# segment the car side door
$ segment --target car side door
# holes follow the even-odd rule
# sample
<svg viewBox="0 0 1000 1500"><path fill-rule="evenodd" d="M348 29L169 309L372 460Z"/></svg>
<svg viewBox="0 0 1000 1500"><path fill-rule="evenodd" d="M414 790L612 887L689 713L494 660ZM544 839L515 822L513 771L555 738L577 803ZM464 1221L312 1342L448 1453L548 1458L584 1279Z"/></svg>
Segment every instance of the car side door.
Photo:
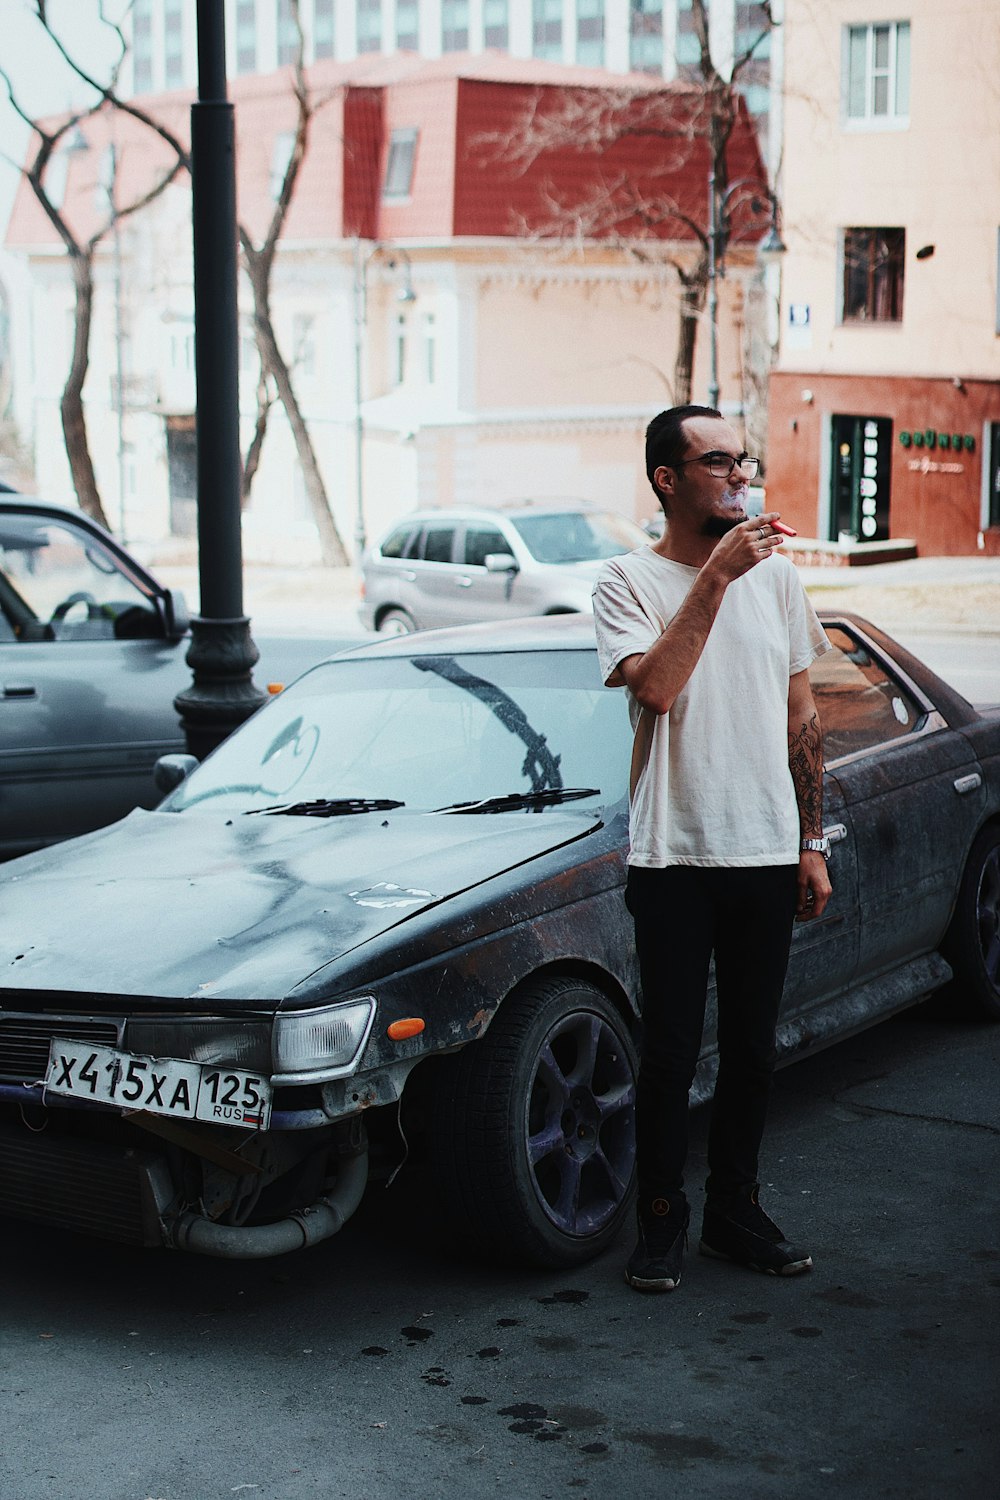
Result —
<svg viewBox="0 0 1000 1500"><path fill-rule="evenodd" d="M918 686L856 626L846 623L826 627L836 651L828 657L817 695L828 765L841 789L857 846L860 915L857 979L862 980L936 948L947 926L967 852L983 814L986 794L981 770L967 738L950 726Z"/></svg>
<svg viewBox="0 0 1000 1500"><path fill-rule="evenodd" d="M467 618L463 613L461 576L457 551L458 527L454 521L434 521L425 523L416 554L409 563L414 573L415 618L420 628L431 628L463 622Z"/></svg>
<svg viewBox="0 0 1000 1500"><path fill-rule="evenodd" d="M7 856L101 826L137 805L153 806L158 799L150 772L158 755L186 748L172 698L191 681L185 658L187 640L168 634L163 605L146 579L84 522L39 511L5 509L0 526L0 856Z"/></svg>
<svg viewBox="0 0 1000 1500"><path fill-rule="evenodd" d="M459 540L460 564L457 569L456 583L461 596L459 607L465 621L485 621L509 617L519 612L511 600L517 584L518 572L517 560L511 543L499 528L488 523L468 521L463 527ZM510 564L510 571L492 571L485 566L487 557L505 558Z"/></svg>

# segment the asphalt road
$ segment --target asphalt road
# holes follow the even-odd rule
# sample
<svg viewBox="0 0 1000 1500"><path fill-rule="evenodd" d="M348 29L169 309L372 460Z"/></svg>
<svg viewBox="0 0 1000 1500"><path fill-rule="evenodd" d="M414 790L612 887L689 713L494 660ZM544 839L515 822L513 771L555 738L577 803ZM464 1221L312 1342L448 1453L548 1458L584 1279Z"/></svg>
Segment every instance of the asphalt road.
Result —
<svg viewBox="0 0 1000 1500"><path fill-rule="evenodd" d="M376 1188L341 1236L297 1257L249 1265L127 1250L1 1224L5 1296L0 1322L0 1500L359 1500L456 1500L500 1494L518 1499L730 1500L936 1500L997 1494L1000 1244L997 1233L1000 1027L942 1023L916 1011L781 1072L777 1082L762 1198L817 1262L812 1275L780 1282L690 1253L676 1294L646 1298L627 1289L621 1273L631 1234L601 1260L572 1274L517 1273L463 1260L439 1243L405 1187ZM697 1114L692 1182L701 1182L705 1118Z"/></svg>

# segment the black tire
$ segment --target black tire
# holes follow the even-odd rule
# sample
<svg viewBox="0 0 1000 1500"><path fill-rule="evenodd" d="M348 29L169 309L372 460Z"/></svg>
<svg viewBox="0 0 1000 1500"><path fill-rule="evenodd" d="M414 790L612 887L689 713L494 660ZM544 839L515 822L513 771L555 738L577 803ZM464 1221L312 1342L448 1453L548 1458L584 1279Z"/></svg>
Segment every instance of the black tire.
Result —
<svg viewBox="0 0 1000 1500"><path fill-rule="evenodd" d="M401 609L389 609L380 617L376 628L378 633L393 636L403 635L413 633L417 630L417 626L409 614Z"/></svg>
<svg viewBox="0 0 1000 1500"><path fill-rule="evenodd" d="M1000 1021L1000 823L983 828L973 844L960 886L955 912L942 951L954 970L957 993L970 1013L995 1022Z"/></svg>
<svg viewBox="0 0 1000 1500"><path fill-rule="evenodd" d="M544 1267L572 1267L595 1257L615 1239L633 1194L636 1054L626 1023L608 999L592 985L571 978L535 982L505 1002L482 1039L464 1049L438 1077L431 1112L431 1156L439 1193L450 1226L460 1239L491 1258Z"/></svg>

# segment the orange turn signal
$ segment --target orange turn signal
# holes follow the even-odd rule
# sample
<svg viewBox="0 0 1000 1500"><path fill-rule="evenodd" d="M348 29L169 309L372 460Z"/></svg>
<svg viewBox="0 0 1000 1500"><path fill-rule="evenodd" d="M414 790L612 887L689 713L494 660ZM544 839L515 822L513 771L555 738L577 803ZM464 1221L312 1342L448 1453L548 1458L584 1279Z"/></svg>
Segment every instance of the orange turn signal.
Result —
<svg viewBox="0 0 1000 1500"><path fill-rule="evenodd" d="M412 1017L395 1021L387 1027L387 1036L393 1040L401 1040L410 1038L420 1034L425 1028L425 1022L422 1018Z"/></svg>
<svg viewBox="0 0 1000 1500"><path fill-rule="evenodd" d="M269 682L266 686L267 693L273 696L279 694L284 688L284 684L280 682Z"/></svg>

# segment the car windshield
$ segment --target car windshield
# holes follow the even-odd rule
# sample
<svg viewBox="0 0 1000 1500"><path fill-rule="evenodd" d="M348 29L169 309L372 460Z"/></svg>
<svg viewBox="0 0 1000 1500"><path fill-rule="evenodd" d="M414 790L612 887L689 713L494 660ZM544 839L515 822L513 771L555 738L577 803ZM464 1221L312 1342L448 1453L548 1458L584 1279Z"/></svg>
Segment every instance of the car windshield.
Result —
<svg viewBox="0 0 1000 1500"><path fill-rule="evenodd" d="M602 685L595 655L586 651L365 658L328 663L313 669L243 725L161 805L168 810L200 809L251 812L314 802L390 799L405 804L405 813L426 812L517 794L525 803L513 809L527 816L576 802L585 810L626 797L630 732L624 695L609 693Z"/></svg>
<svg viewBox="0 0 1000 1500"><path fill-rule="evenodd" d="M616 513L557 511L543 514L511 517L512 522L532 556L540 563L557 564L602 560L630 551L647 543L649 539L639 526Z"/></svg>

